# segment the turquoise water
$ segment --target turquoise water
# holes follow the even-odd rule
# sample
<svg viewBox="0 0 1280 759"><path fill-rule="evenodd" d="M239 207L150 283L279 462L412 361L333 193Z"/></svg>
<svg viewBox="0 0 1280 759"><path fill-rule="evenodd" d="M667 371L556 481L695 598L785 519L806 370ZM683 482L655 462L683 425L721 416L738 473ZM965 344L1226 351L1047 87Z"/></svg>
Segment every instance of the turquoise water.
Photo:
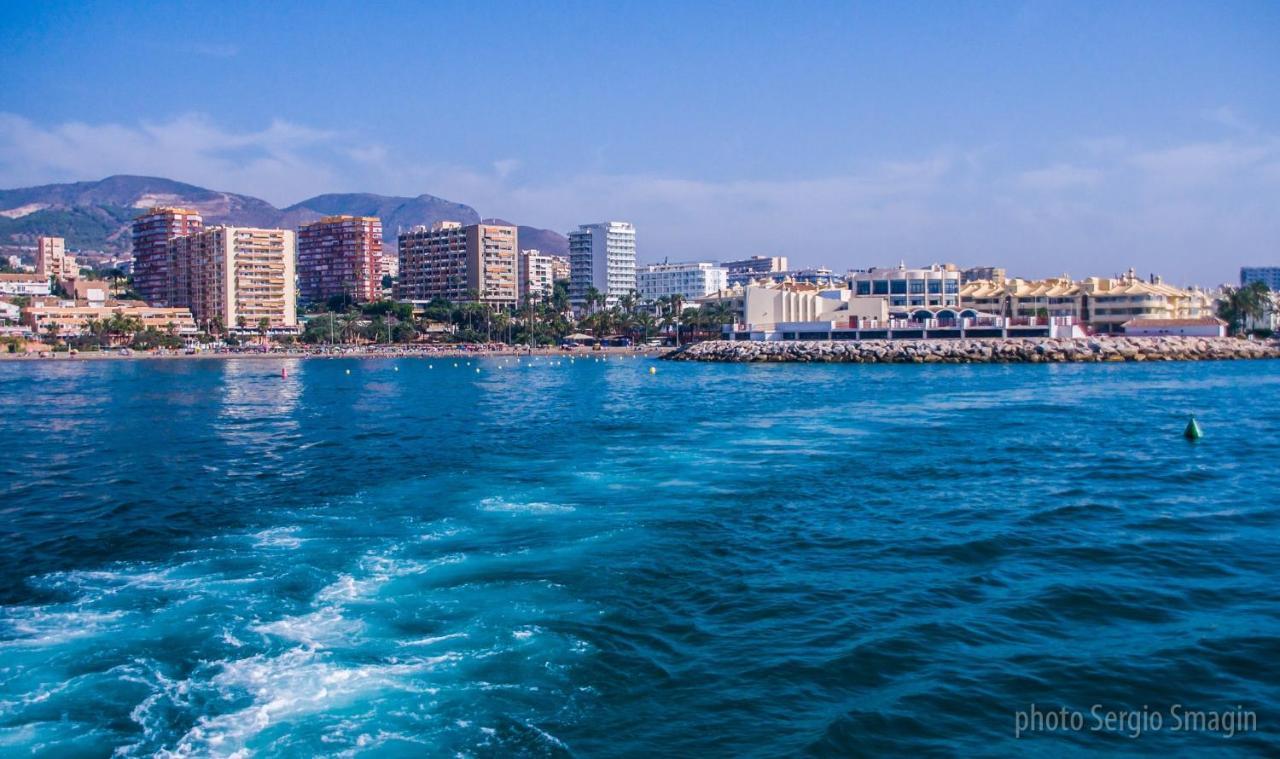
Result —
<svg viewBox="0 0 1280 759"><path fill-rule="evenodd" d="M669 364L637 359L527 364L354 360L0 363L3 540L0 569L0 754L64 756L220 755L523 756L1094 753L1257 754L1275 750L1280 692L1280 362L1072 366L825 366ZM1016 714L1031 707L1163 711L1165 728L1132 738L1110 731L1015 733ZM1246 733L1170 731L1171 705L1204 710L1253 709L1260 729ZM1207 437L1194 445L1180 437L1188 412L1197 413Z"/></svg>

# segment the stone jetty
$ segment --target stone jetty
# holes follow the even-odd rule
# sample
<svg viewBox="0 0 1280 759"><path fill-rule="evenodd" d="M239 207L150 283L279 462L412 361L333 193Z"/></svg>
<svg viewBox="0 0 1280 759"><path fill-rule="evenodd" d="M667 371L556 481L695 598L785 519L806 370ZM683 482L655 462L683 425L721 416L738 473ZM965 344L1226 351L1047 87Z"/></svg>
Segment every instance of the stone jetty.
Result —
<svg viewBox="0 0 1280 759"><path fill-rule="evenodd" d="M780 341L776 342L710 341L698 343L667 354L663 358L686 361L853 363L1048 363L1224 360L1280 358L1280 341L1253 341L1233 338L1161 337L1127 337L1117 336L1062 339L1044 338L835 341Z"/></svg>

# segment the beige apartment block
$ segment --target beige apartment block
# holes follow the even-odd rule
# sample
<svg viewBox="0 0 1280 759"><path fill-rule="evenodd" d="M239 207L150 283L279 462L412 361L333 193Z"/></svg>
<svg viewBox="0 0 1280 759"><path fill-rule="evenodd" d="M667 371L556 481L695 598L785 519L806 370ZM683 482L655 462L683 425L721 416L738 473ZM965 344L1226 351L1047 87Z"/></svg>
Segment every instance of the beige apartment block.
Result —
<svg viewBox="0 0 1280 759"><path fill-rule="evenodd" d="M37 238L36 273L40 276L46 278L54 278L60 281L67 278L73 278L78 275L79 269L75 257L66 254L64 238L58 237L41 236Z"/></svg>
<svg viewBox="0 0 1280 759"><path fill-rule="evenodd" d="M1201 290L1179 288L1164 283L1158 275L1142 280L1132 269L1118 277L1090 277L1076 282L1065 276L1036 280L1013 279L972 281L962 286L960 294L961 306L994 315L1025 318L1046 314L1055 317L1070 317L1098 332L1120 332L1124 323L1134 319L1194 319L1213 316L1213 300Z"/></svg>
<svg viewBox="0 0 1280 759"><path fill-rule="evenodd" d="M297 326L295 271L296 259L295 234L290 230L216 226L193 234L175 238L170 243L171 275L175 304L188 307L197 323L204 328L257 330L265 318L270 329L291 329Z"/></svg>
<svg viewBox="0 0 1280 759"><path fill-rule="evenodd" d="M398 293L401 299L423 301L441 298L456 302L478 302L501 306L515 306L518 300L518 234L515 226L483 224L464 226L457 222L441 221L429 228L419 227L399 235L399 270Z"/></svg>
<svg viewBox="0 0 1280 759"><path fill-rule="evenodd" d="M141 301L110 301L103 304L91 304L81 301L74 304L69 302L35 303L21 309L22 322L34 331L41 333L56 325L58 335L62 337L76 336L88 332L89 321L104 321L119 315L138 319L144 329L154 329L160 332L178 335L194 334L197 328L188 308L152 307Z"/></svg>
<svg viewBox="0 0 1280 759"><path fill-rule="evenodd" d="M556 269L555 257L541 252L535 249L521 251L519 255L519 299L521 304L538 303L551 297L553 293Z"/></svg>

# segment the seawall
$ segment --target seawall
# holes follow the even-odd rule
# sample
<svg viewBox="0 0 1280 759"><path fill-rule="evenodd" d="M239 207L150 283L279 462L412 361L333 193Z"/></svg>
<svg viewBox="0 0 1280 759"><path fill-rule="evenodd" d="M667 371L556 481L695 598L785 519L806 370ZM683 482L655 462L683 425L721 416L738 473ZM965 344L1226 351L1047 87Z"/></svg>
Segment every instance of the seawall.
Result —
<svg viewBox="0 0 1280 759"><path fill-rule="evenodd" d="M1096 337L1067 339L1035 338L924 340L816 341L749 342L743 341L709 341L695 344L666 355L665 359L689 361L753 362L872 363L1046 363L1223 360L1280 358L1280 341L1252 341L1233 338L1168 337Z"/></svg>

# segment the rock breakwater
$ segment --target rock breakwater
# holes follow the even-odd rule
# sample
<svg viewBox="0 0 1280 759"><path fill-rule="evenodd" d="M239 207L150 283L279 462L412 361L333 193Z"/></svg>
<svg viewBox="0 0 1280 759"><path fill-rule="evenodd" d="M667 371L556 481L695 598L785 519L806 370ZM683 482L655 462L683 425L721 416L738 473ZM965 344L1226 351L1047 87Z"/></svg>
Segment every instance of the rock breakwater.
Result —
<svg viewBox="0 0 1280 759"><path fill-rule="evenodd" d="M1025 338L991 339L743 342L733 341L709 341L695 344L663 357L671 360L737 362L888 363L1044 363L1225 360L1280 358L1280 341L1252 341L1233 338L1168 337Z"/></svg>

